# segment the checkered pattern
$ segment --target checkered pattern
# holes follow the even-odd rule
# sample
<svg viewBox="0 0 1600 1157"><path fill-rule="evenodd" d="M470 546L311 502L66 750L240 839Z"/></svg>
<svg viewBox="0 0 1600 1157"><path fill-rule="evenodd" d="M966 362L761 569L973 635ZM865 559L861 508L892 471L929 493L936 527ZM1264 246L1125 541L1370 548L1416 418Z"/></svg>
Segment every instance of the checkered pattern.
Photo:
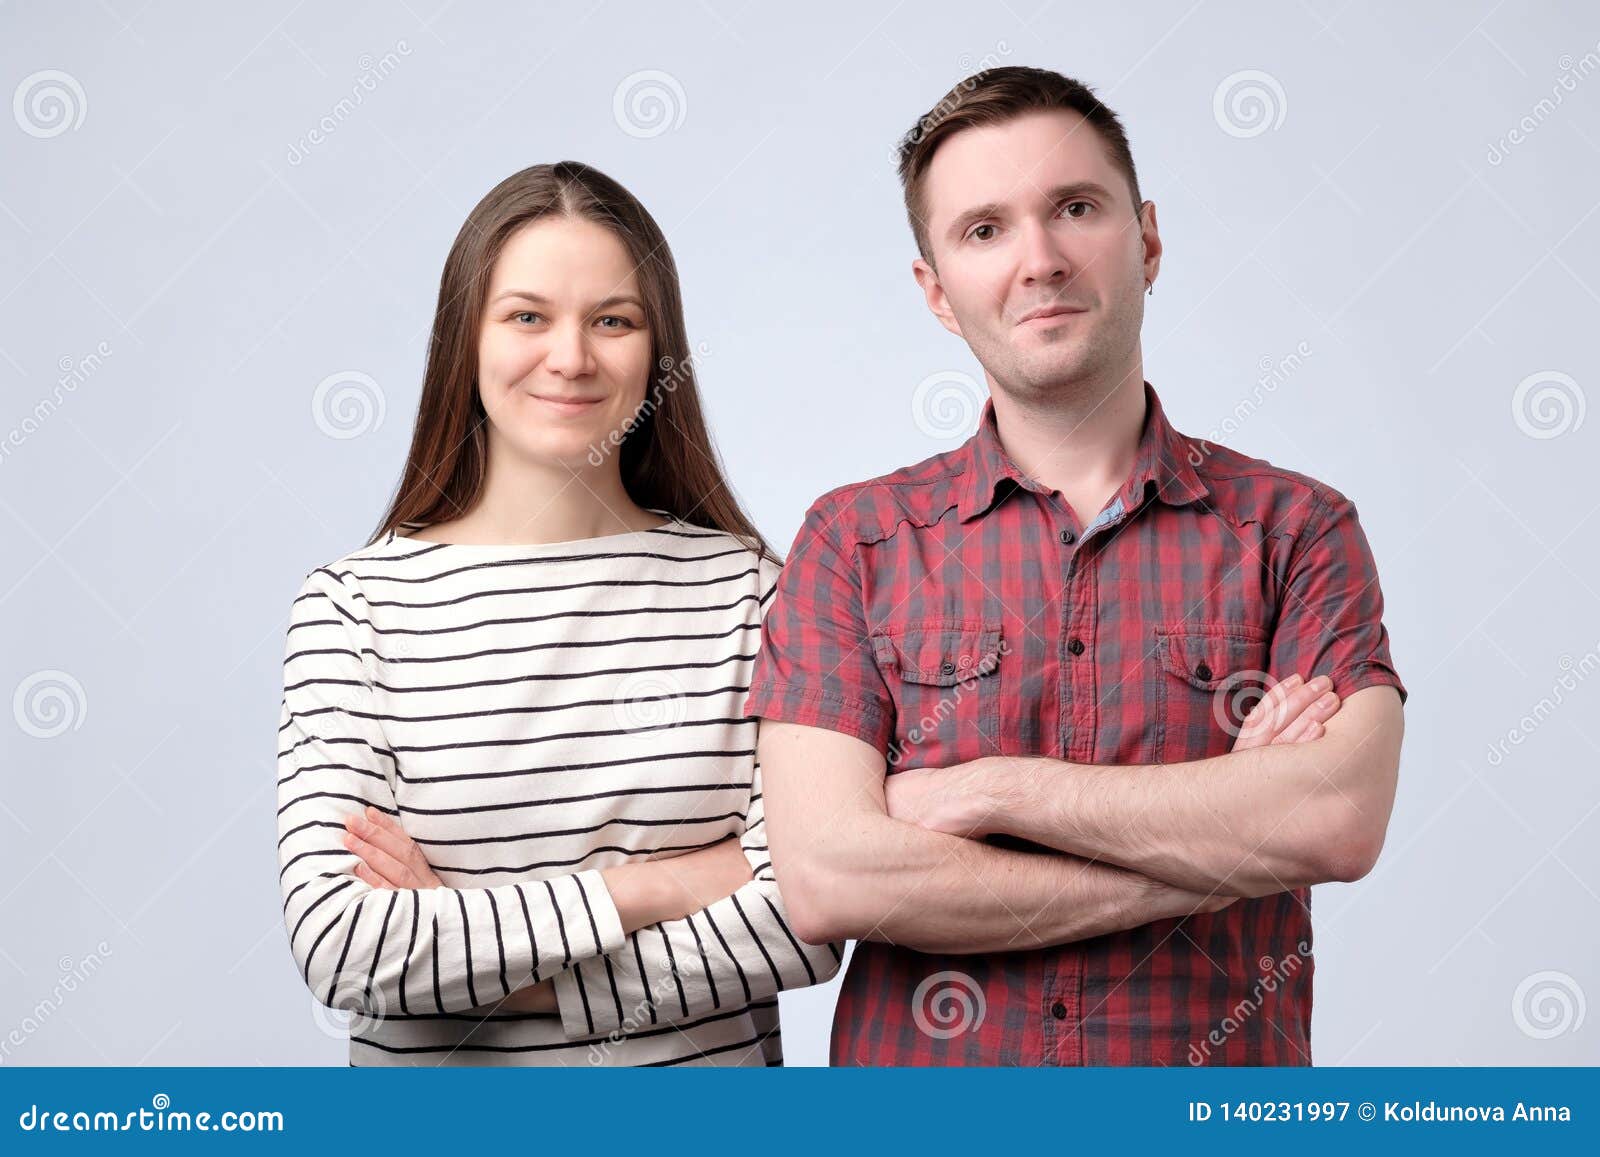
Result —
<svg viewBox="0 0 1600 1157"><path fill-rule="evenodd" d="M993 754L1044 755L1075 762L1123 765L1193 760L1230 751L1240 717L1267 684L1292 674L1329 675L1341 696L1380 683L1407 694L1391 662L1375 565L1352 502L1327 484L1173 431L1150 384L1135 469L1091 525L1082 528L1062 496L1025 477L1003 452L989 402L976 434L959 448L875 480L834 490L811 506L765 622L746 714L847 732L885 753L890 774L908 767L946 766ZM1072 944L1000 954L936 955L876 942L858 942L837 1004L831 1052L834 1064L1309 1064L1313 962L1308 889L1298 889ZM935 1003L963 992L979 1022L972 1031L946 1034Z"/></svg>

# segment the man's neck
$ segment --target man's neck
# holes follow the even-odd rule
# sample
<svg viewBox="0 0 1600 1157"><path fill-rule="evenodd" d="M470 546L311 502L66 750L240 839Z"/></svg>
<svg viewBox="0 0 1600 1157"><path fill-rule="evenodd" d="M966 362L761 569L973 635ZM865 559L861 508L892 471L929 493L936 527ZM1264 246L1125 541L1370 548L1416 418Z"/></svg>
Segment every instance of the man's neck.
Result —
<svg viewBox="0 0 1600 1157"><path fill-rule="evenodd" d="M1060 492L1077 515L1080 526L1088 525L1125 483L1133 467L1144 422L1146 406L1142 376L1134 374L1106 390L1088 389L1042 403L1020 399L997 389L992 392L1000 440L1008 455L1026 475L1048 488Z"/></svg>

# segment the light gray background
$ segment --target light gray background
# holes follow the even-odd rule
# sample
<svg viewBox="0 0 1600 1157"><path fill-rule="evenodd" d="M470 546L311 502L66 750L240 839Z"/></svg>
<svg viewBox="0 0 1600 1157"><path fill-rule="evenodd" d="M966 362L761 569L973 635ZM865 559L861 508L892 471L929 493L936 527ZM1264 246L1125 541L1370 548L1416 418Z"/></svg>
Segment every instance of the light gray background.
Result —
<svg viewBox="0 0 1600 1157"><path fill-rule="evenodd" d="M0 721L0 1036L6 1064L345 1063L341 1030L315 1009L287 953L274 860L274 742L286 608L304 572L365 542L403 461L442 258L470 206L502 177L529 163L578 157L621 179L652 209L675 247L713 425L734 481L765 531L786 549L811 498L949 447L912 400L932 375L981 376L967 349L928 317L908 271L913 252L889 155L894 140L956 80L989 62L1046 65L1087 81L1124 117L1167 250L1145 329L1146 370L1177 426L1324 479L1355 498L1380 566L1395 661L1411 693L1399 796L1382 863L1364 882L1316 889L1318 1063L1597 1063L1600 1035L1583 995L1598 996L1600 528L1592 473L1600 422L1582 411L1600 386L1595 340L1600 311L1600 21L1591 5L1290 3L802 5L803 19L734 0L679 5L151 4L112 0L0 8L0 358ZM787 1053L794 1064L824 1061L832 987L784 996ZM665 93L666 110L627 105L629 79ZM318 384L333 390L367 391L315 409Z"/></svg>

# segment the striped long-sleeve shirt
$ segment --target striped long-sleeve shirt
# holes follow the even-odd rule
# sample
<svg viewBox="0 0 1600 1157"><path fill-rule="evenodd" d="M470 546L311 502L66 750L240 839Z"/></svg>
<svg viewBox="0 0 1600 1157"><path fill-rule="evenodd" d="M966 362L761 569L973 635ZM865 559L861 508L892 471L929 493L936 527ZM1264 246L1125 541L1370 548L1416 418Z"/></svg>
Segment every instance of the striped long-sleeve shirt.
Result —
<svg viewBox="0 0 1600 1157"><path fill-rule="evenodd" d="M753 720L742 716L751 669L778 568L735 537L673 519L654 529L553 545L497 546L430 543L394 534L309 574L291 608L278 745L279 854L284 914L294 961L317 1000L350 1012L352 1065L781 1064L777 992L826 980L837 971L842 945L807 945L789 929L766 846ZM687 853L730 836L740 837L754 879L703 910L626 934L599 872L610 865ZM429 889L373 889L353 874L357 859L343 844L343 819L369 804L398 818L445 886ZM518 1013L495 1007L509 992L552 977L560 1014Z"/></svg>

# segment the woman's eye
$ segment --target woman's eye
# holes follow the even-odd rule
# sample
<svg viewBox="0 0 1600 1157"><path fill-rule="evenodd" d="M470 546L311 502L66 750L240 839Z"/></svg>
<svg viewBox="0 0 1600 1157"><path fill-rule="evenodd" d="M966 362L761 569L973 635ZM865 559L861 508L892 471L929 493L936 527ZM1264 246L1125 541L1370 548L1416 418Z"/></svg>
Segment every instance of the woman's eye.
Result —
<svg viewBox="0 0 1600 1157"><path fill-rule="evenodd" d="M626 318L614 315L607 315L597 320L602 324L602 328L618 329L633 328L633 324L631 320ZM618 323L615 325L607 325L603 323L613 322Z"/></svg>
<svg viewBox="0 0 1600 1157"><path fill-rule="evenodd" d="M533 324L534 319L541 317L538 314L530 311L522 311L513 315L513 320L523 324Z"/></svg>

